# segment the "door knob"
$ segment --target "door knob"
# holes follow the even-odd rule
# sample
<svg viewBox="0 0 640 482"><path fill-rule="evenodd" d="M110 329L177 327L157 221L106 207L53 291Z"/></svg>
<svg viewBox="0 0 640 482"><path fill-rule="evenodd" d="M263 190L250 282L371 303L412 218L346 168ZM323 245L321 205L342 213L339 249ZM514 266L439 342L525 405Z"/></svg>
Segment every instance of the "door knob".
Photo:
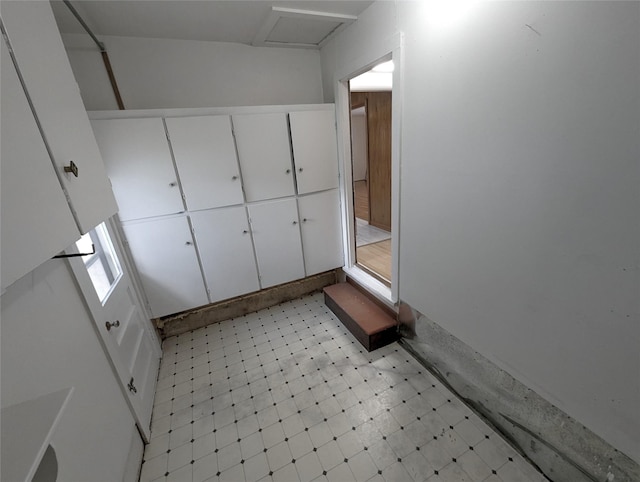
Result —
<svg viewBox="0 0 640 482"><path fill-rule="evenodd" d="M120 326L120 322L121 321L117 320L116 321L112 323L108 321L105 324L107 331L110 331L112 327L113 328L116 328Z"/></svg>

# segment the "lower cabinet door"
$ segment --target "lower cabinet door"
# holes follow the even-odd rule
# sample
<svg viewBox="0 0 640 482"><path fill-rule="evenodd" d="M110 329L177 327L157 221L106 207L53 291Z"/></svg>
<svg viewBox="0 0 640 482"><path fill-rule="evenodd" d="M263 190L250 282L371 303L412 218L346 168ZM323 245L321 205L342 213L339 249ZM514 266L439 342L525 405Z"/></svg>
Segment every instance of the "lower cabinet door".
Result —
<svg viewBox="0 0 640 482"><path fill-rule="evenodd" d="M265 288L305 277L297 207L295 197L281 200L254 204L248 206L251 227L255 248L261 287Z"/></svg>
<svg viewBox="0 0 640 482"><path fill-rule="evenodd" d="M305 264L307 276L343 266L343 253L339 196L339 190L335 189L297 198L301 225L301 230Z"/></svg>
<svg viewBox="0 0 640 482"><path fill-rule="evenodd" d="M154 317L165 316L209 303L188 220L185 216L159 218L148 221L129 222L123 225L123 229Z"/></svg>
<svg viewBox="0 0 640 482"><path fill-rule="evenodd" d="M190 215L208 289L211 302L222 300L247 293L259 290L258 275L246 211L244 206L225 208L195 212Z"/></svg>

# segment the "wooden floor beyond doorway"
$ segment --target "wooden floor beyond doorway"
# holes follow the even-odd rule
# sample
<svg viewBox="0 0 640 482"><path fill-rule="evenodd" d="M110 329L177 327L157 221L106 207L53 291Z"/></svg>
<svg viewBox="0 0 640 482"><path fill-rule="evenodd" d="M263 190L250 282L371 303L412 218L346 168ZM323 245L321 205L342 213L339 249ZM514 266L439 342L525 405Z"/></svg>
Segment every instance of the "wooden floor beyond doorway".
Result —
<svg viewBox="0 0 640 482"><path fill-rule="evenodd" d="M391 239L363 246L357 248L357 264L365 268L375 276L389 286L391 282Z"/></svg>
<svg viewBox="0 0 640 482"><path fill-rule="evenodd" d="M391 268L392 264L391 247L391 239L381 241L359 246L356 249L356 255L357 265L363 268L373 276L389 286L391 283ZM354 181L354 203L355 217L368 223L369 217L369 209L368 190L367 181ZM371 228L377 231L384 234L382 230ZM356 231L358 228L359 220L356 224Z"/></svg>

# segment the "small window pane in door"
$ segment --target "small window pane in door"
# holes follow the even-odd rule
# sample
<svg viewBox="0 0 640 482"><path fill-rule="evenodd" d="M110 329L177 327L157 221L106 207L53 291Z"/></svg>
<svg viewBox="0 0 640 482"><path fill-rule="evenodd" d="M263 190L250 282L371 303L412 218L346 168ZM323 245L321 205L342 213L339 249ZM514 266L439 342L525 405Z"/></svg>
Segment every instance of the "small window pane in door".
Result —
<svg viewBox="0 0 640 482"><path fill-rule="evenodd" d="M95 248L95 253L84 256L82 258L101 303L104 304L109 294L120 278L122 274L122 270L104 222L92 230L75 243L80 253L91 253Z"/></svg>

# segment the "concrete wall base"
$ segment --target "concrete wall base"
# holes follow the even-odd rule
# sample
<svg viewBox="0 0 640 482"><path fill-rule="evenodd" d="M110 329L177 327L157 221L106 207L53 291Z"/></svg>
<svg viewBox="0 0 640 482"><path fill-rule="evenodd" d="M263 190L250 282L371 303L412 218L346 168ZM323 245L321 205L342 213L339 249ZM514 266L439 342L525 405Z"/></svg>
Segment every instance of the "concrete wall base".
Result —
<svg viewBox="0 0 640 482"><path fill-rule="evenodd" d="M555 482L608 482L640 480L640 466L630 458L610 445L597 435L517 380L480 354L405 303L400 303L400 330L403 337L400 343L428 369L491 425L524 456L530 460L546 477Z"/></svg>

